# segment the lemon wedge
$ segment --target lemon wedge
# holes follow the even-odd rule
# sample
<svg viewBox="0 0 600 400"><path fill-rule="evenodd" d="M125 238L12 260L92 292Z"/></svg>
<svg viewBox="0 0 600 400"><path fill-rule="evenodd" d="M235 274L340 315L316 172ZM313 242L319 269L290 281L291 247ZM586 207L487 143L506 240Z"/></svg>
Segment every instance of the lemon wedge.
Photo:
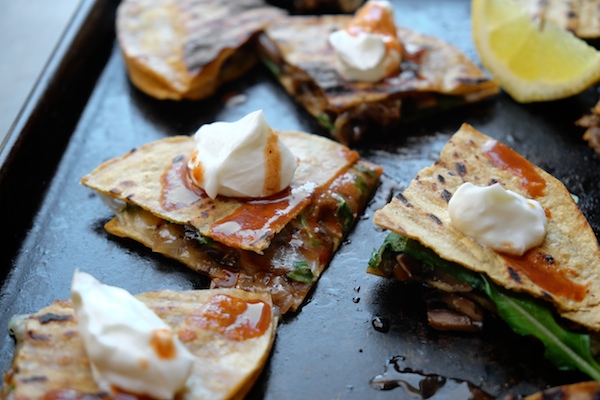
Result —
<svg viewBox="0 0 600 400"><path fill-rule="evenodd" d="M511 0L472 0L472 25L474 41L482 63L503 88L512 98L521 103L554 100L571 96L579 93L600 80L600 52L569 32L546 21L542 22L532 17L527 6L527 2Z"/></svg>

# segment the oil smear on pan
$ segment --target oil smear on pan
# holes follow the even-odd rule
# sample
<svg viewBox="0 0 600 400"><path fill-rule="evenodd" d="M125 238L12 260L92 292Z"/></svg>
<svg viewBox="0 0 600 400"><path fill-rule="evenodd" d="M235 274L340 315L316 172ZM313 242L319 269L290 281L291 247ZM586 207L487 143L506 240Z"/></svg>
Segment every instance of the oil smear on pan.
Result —
<svg viewBox="0 0 600 400"><path fill-rule="evenodd" d="M406 398L417 400L428 399L434 400L439 399L489 400L491 400L495 398L468 381L444 377L439 375L431 374L425 374L415 371L409 368L401 368L400 364L404 361L404 357L400 356L396 356L389 360L385 367L384 373L378 375L371 379L370 384L373 388L381 390L391 390L397 388L402 388L410 397Z"/></svg>

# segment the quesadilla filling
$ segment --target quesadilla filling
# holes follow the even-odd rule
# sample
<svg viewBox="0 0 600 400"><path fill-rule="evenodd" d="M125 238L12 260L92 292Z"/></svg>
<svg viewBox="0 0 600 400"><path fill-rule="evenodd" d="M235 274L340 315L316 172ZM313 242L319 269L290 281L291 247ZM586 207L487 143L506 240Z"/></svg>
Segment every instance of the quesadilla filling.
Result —
<svg viewBox="0 0 600 400"><path fill-rule="evenodd" d="M291 16L275 20L259 37L259 48L263 62L277 78L288 93L292 96L327 129L333 138L345 144L360 141L367 132L385 132L398 123L462 104L476 102L498 93L498 84L490 79L457 49L433 37L421 34L403 27L397 27L397 37L402 45L400 51L400 71L375 82L350 81L343 78L337 68L336 54L328 39L330 33L342 30L353 20L351 16Z"/></svg>
<svg viewBox="0 0 600 400"><path fill-rule="evenodd" d="M546 357L560 369L581 371L596 380L600 379L600 367L592 348L600 330L598 266L600 262L600 250L594 232L562 183L503 144L478 132L466 123L449 140L435 164L420 171L406 190L396 196L382 209L375 212L374 220L376 224L391 231L379 250L372 254L367 272L404 282L420 282L427 288L428 322L437 330L481 331L485 310L493 312L506 322L515 333L535 337L544 345ZM476 214L484 208L481 204L464 203L482 222L475 230L466 229L453 220L450 204L462 188L475 186L501 199L491 208L497 215L490 220ZM502 211L508 196L531 215ZM474 233L481 228L488 233L497 229L509 235L490 241ZM512 223L525 225L531 231L525 234ZM522 248L519 236L525 236L529 243ZM545 230L538 236L534 232ZM506 193L495 193L507 189Z"/></svg>
<svg viewBox="0 0 600 400"><path fill-rule="evenodd" d="M271 293L274 303L284 312L297 310L376 189L382 171L380 166L359 160L358 153L326 138L299 132L279 132L264 136L255 131L252 141L240 138L223 141L229 156L222 158L219 149L210 150L201 164L189 166L188 162L198 150L192 138L184 136L168 138L147 144L123 156L106 162L82 179L83 184L98 191L111 201L116 216L104 226L107 231L117 236L131 238L158 252L210 277L213 287L232 287ZM257 188L270 187L274 177L277 184L290 177L280 169L287 157L276 150L274 138L291 151L295 169L291 182L285 180L287 188L266 197L230 197L212 192L215 187L233 193L248 193ZM262 133L264 126L259 123L249 125ZM201 180L211 194L196 186ZM219 122L216 135L225 135ZM262 120L255 115L249 119L255 122ZM251 169L257 165L263 165L256 172ZM200 129L197 134L206 135ZM236 126L235 135L241 128Z"/></svg>
<svg viewBox="0 0 600 400"><path fill-rule="evenodd" d="M329 187L314 195L312 204L284 227L273 239L270 246L262 254L225 245L209 236L204 236L191 226L169 222L135 205L128 205L106 224L107 231L117 236L134 238L154 251L181 262L194 270L210 276L213 288L235 287L253 291L268 291L283 313L297 309L332 257L337 248L370 198L379 176L380 171L373 165L360 162L337 178Z"/></svg>

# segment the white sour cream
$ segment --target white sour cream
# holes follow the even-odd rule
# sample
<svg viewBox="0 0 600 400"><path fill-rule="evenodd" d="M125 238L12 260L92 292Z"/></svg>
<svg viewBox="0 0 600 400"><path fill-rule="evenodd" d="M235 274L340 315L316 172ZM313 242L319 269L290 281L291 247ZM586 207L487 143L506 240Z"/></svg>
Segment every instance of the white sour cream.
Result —
<svg viewBox="0 0 600 400"><path fill-rule="evenodd" d="M399 70L401 59L401 46L397 36L396 29L393 19L393 6L388 1L380 0L371 0L366 3L356 14L353 20L343 29L330 33L329 42L335 51L336 59L336 67L339 73L345 80L361 82L377 82ZM381 15L381 20L373 20L374 15ZM379 8L375 14L368 9Z"/></svg>
<svg viewBox="0 0 600 400"><path fill-rule="evenodd" d="M263 112L259 110L249 114L236 122L217 122L201 126L195 134L196 147L188 162L191 180L211 198L215 199L219 195L235 197L265 197L278 193L290 185L297 166L297 160L289 149L272 129L265 118Z"/></svg>
<svg viewBox="0 0 600 400"><path fill-rule="evenodd" d="M547 222L545 211L537 201L526 198L517 193L505 189L498 183L491 186L482 187L466 182L457 189L449 202L448 209L451 222L454 227L480 244L491 248L497 251L515 255L523 255L528 249L540 245L545 239Z"/></svg>
<svg viewBox="0 0 600 400"><path fill-rule="evenodd" d="M143 303L123 289L103 284L87 273L75 271L71 289L72 302L77 316L79 332L91 364L94 378L101 389L110 393L116 388L135 394L146 395L159 399L172 399L175 394L182 391L192 370L194 357L180 341L170 327Z"/></svg>

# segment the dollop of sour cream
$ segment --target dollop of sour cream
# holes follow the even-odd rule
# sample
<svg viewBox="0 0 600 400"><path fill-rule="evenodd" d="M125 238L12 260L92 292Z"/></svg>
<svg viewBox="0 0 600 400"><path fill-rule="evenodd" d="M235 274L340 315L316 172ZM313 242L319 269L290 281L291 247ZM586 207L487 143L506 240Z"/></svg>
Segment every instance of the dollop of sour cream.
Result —
<svg viewBox="0 0 600 400"><path fill-rule="evenodd" d="M94 378L101 389L109 393L114 392L114 388L130 393L149 396L159 399L172 399L175 394L182 391L192 370L194 357L180 341L170 327L143 303L123 289L103 284L87 273L76 271L72 280L71 295L72 301L77 316L79 332L91 364Z"/></svg>
<svg viewBox="0 0 600 400"><path fill-rule="evenodd" d="M291 184L298 162L293 154L268 124L262 110L258 110L235 122L216 122L201 126L194 136L196 143L195 149L188 162L192 182L205 191L208 196L213 199L220 195L234 197L248 197L253 198L270 196L282 191Z"/></svg>
<svg viewBox="0 0 600 400"><path fill-rule="evenodd" d="M370 0L356 12L354 17L345 28L331 33L329 37L329 42L335 51L336 59L336 67L340 75L348 81L369 82L377 82L399 71L401 62L402 46L397 36L396 28L393 15L393 6L386 0Z"/></svg>
<svg viewBox="0 0 600 400"><path fill-rule="evenodd" d="M449 201L448 209L451 222L454 227L480 244L491 248L497 251L514 255L522 255L531 248L539 245L545 240L547 221L545 211L537 201L526 198L517 193L505 189L498 183L483 188L466 181L459 187Z"/></svg>

